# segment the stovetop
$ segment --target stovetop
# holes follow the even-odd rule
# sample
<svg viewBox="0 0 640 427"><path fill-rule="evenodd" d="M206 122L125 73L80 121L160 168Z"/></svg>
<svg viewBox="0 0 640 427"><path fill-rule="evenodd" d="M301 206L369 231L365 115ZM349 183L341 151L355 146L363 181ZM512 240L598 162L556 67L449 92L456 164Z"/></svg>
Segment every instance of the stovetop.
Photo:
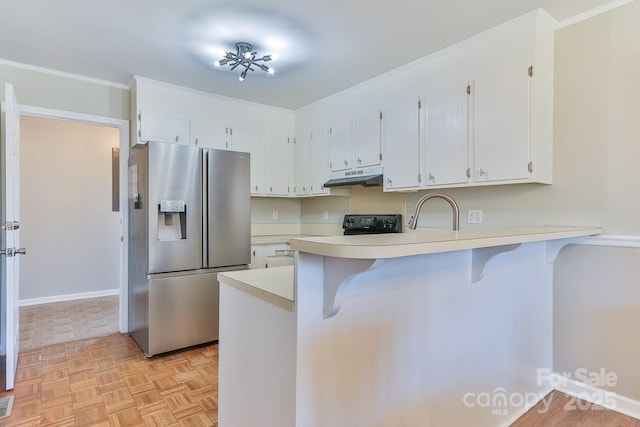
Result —
<svg viewBox="0 0 640 427"><path fill-rule="evenodd" d="M343 225L344 235L367 234L400 233L402 229L402 216L399 214L348 214L344 216Z"/></svg>

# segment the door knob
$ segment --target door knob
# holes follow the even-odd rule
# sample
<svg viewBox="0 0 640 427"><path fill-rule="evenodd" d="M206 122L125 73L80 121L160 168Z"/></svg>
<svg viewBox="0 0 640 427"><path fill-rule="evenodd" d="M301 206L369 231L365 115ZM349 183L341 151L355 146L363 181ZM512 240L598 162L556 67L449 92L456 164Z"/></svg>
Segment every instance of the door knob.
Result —
<svg viewBox="0 0 640 427"><path fill-rule="evenodd" d="M0 250L0 255L4 255L8 257L12 257L15 255L26 255L26 248L18 248L20 249L12 248L8 248L5 250Z"/></svg>

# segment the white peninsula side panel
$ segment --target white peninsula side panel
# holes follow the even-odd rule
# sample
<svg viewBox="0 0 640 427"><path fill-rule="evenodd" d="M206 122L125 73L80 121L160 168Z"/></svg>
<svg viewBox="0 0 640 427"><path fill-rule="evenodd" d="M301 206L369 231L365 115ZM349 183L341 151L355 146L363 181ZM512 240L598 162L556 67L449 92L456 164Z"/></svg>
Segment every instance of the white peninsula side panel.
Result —
<svg viewBox="0 0 640 427"><path fill-rule="evenodd" d="M220 285L220 322L218 386L218 420L220 426L235 427L262 426L267 427L293 427L295 418L295 318L293 310L292 286L293 266L227 272L219 274Z"/></svg>
<svg viewBox="0 0 640 427"><path fill-rule="evenodd" d="M472 281L473 250L465 250L376 260L362 272L349 274L362 268L362 260L329 257L300 252L298 256L296 284L297 347L296 364L296 426L313 427L336 426L498 426L506 424L544 396L551 389L538 381L538 372L552 372L552 263L547 262L547 244L535 241L501 253L488 262L483 275L476 283ZM336 296L337 305L332 314L326 315L325 280L340 273L347 272Z"/></svg>

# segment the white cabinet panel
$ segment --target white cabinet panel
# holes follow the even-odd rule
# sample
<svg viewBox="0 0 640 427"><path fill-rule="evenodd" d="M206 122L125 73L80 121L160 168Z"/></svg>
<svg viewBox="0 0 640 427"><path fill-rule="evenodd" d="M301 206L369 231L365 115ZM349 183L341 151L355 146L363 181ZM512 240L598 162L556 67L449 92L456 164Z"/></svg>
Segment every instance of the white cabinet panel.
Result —
<svg viewBox="0 0 640 427"><path fill-rule="evenodd" d="M417 97L413 100L389 106L383 109L382 130L384 177L384 191L417 188L419 184L420 162L420 116L419 101Z"/></svg>
<svg viewBox="0 0 640 427"><path fill-rule="evenodd" d="M212 120L191 119L190 124L191 144L197 146L204 148L227 149L231 149L229 129L225 124Z"/></svg>
<svg viewBox="0 0 640 427"><path fill-rule="evenodd" d="M423 104L424 116L424 169L423 184L426 186L464 183L468 182L467 172L468 164L468 134L469 112L469 98L467 82L461 84L431 92L425 95Z"/></svg>
<svg viewBox="0 0 640 427"><path fill-rule="evenodd" d="M528 179L529 173L530 99L529 95L530 77L528 73L529 65L527 61L518 61L486 75L477 76L472 85L473 125L473 157L474 165L473 177L475 182L481 182Z"/></svg>
<svg viewBox="0 0 640 427"><path fill-rule="evenodd" d="M269 131L266 135L265 152L265 169L266 177L265 194L270 195L287 196L289 191L289 148L290 138L283 132L273 131Z"/></svg>
<svg viewBox="0 0 640 427"><path fill-rule="evenodd" d="M310 191L312 195L329 194L329 188L324 188L324 183L329 180L329 156L328 137L327 132L321 129L317 129L311 133L309 151L310 159L309 157Z"/></svg>
<svg viewBox="0 0 640 427"><path fill-rule="evenodd" d="M246 126L241 127L232 127L232 134L233 142L232 144L234 151L250 152L251 156L250 168L251 170L251 194L263 194L265 190L265 134L264 130Z"/></svg>
<svg viewBox="0 0 640 427"><path fill-rule="evenodd" d="M140 141L145 143L151 141L176 143L188 145L190 143L189 138L189 119L172 115L157 114L144 111L140 111L138 115L138 121L139 137Z"/></svg>
<svg viewBox="0 0 640 427"><path fill-rule="evenodd" d="M354 118L354 153L353 166L358 167L362 167L378 165L381 163L381 112L379 109L358 113Z"/></svg>
<svg viewBox="0 0 640 427"><path fill-rule="evenodd" d="M309 131L298 134L295 140L295 183L294 190L296 195L310 195L310 142L311 134Z"/></svg>
<svg viewBox="0 0 640 427"><path fill-rule="evenodd" d="M251 270L252 269L267 268L267 246L263 245L251 245L251 262L249 266Z"/></svg>
<svg viewBox="0 0 640 427"><path fill-rule="evenodd" d="M332 171L336 171L348 169L352 166L352 124L350 118L349 120L336 122L330 127L329 134L330 156L330 165Z"/></svg>

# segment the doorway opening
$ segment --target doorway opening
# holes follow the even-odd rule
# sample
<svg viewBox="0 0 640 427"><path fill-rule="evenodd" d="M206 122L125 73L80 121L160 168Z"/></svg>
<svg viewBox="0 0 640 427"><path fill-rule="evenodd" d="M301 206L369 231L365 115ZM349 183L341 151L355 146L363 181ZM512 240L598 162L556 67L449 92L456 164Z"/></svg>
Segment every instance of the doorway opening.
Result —
<svg viewBox="0 0 640 427"><path fill-rule="evenodd" d="M29 243L29 256L23 258L21 267L20 306L20 351L47 345L127 331L126 254L127 229L126 218L126 162L128 155L128 121L83 115L74 113L21 106L21 164L22 238L25 245ZM117 203L113 202L112 174L117 174L120 183L115 187ZM113 168L113 149L119 149L119 155Z"/></svg>

